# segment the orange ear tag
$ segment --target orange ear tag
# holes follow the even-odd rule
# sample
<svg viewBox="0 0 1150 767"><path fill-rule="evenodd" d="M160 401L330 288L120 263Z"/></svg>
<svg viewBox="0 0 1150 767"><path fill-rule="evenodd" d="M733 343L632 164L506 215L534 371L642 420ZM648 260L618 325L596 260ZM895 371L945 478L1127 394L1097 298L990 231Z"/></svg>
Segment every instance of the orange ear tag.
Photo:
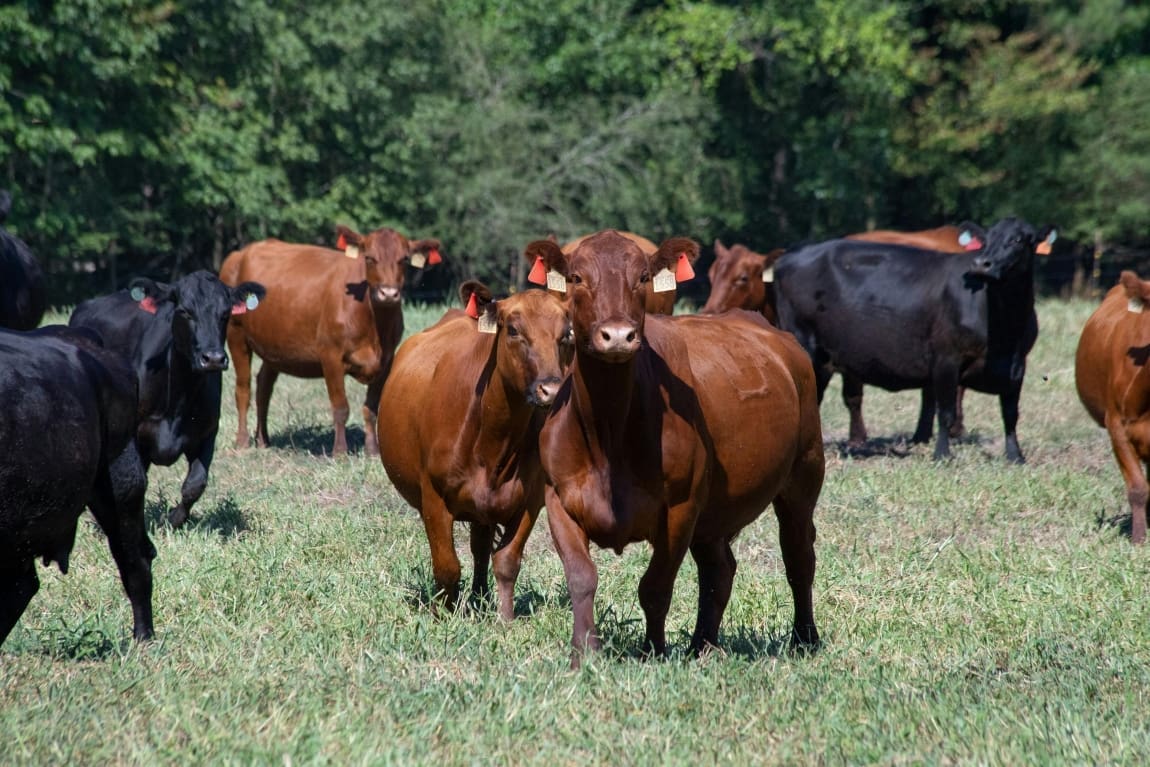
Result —
<svg viewBox="0 0 1150 767"><path fill-rule="evenodd" d="M547 283L546 274L546 269L541 256L537 256L536 260L528 276L528 282L539 285L544 285Z"/></svg>
<svg viewBox="0 0 1150 767"><path fill-rule="evenodd" d="M695 275L693 268L686 254L687 253L680 253L678 259L675 274L676 282L682 282L693 279Z"/></svg>
<svg viewBox="0 0 1150 767"><path fill-rule="evenodd" d="M465 311L468 316L474 319L478 319L479 317L476 295L473 291L469 297Z"/></svg>
<svg viewBox="0 0 1150 767"><path fill-rule="evenodd" d="M442 257L437 249L433 249L429 251L427 258L427 263L430 265L434 265L438 264L442 262Z"/></svg>
<svg viewBox="0 0 1150 767"><path fill-rule="evenodd" d="M357 246L353 245L349 245L345 250L345 256L350 259L355 259L359 257L360 250Z"/></svg>
<svg viewBox="0 0 1150 767"><path fill-rule="evenodd" d="M1048 240L1044 240L1037 245L1035 249L1036 254L1045 256L1051 254L1051 244Z"/></svg>
<svg viewBox="0 0 1150 767"><path fill-rule="evenodd" d="M345 250L347 246L345 235L341 232L338 237L336 245L337 249L341 250Z"/></svg>
<svg viewBox="0 0 1150 767"><path fill-rule="evenodd" d="M422 252L417 251L417 252L412 253L409 260L411 264L414 268L423 269L427 262L427 256Z"/></svg>

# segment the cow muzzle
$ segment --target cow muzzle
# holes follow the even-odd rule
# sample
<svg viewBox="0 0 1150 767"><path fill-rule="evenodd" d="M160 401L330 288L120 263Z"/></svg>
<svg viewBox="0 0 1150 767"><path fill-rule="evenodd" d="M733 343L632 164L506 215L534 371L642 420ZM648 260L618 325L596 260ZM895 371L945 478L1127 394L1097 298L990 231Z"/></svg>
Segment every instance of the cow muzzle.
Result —
<svg viewBox="0 0 1150 767"><path fill-rule="evenodd" d="M591 332L591 351L597 356L606 361L615 362L623 362L629 360L638 351L641 341L638 329L634 323L622 320L599 323Z"/></svg>
<svg viewBox="0 0 1150 767"><path fill-rule="evenodd" d="M529 389L527 397L528 402L535 407L544 408L550 407L554 402L562 382L560 378L552 376L553 377L541 378L533 382Z"/></svg>
<svg viewBox="0 0 1150 767"><path fill-rule="evenodd" d="M991 279L997 279L1001 278L1003 269L1001 264L997 264L989 258L985 258L980 256L973 259L971 266L968 273L973 276Z"/></svg>
<svg viewBox="0 0 1150 767"><path fill-rule="evenodd" d="M402 296L401 288L397 286L387 285L378 285L373 291L373 297L376 302L386 304L392 305L400 303Z"/></svg>
<svg viewBox="0 0 1150 767"><path fill-rule="evenodd" d="M198 369L204 371L225 371L228 367L228 356L221 350L205 351L199 354L196 361Z"/></svg>

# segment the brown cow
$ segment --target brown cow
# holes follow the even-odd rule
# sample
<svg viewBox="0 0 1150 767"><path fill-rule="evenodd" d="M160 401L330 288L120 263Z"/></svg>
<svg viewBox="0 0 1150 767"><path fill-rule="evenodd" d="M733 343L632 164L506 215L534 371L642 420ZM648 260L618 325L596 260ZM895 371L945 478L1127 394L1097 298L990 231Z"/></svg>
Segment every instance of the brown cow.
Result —
<svg viewBox="0 0 1150 767"><path fill-rule="evenodd" d="M777 325L777 315L774 298L773 265L784 252L781 248L773 250L766 254L760 254L741 244L734 244L729 249L717 238L714 242L715 259L707 274L712 287L707 302L700 311L701 314L715 314L736 308L759 312L773 325Z"/></svg>
<svg viewBox="0 0 1150 767"><path fill-rule="evenodd" d="M533 242L526 251L566 277L575 338L575 361L540 434L540 454L548 478L547 505L550 529L565 570L574 615L573 666L585 651L600 647L592 609L598 578L588 542L620 552L629 542L650 541L654 553L638 590L645 616L647 648L661 655L666 651L665 623L675 577L688 549L698 566L700 598L691 649L696 652L716 644L736 565L730 543L736 534L772 503L778 520L782 555L794 602L793 640L807 646L818 645L811 591L815 568L813 513L825 472L815 376L808 357L792 336L773 328L759 315L739 311L716 317L647 315L642 308L643 287L657 274L698 253L698 245L685 237L666 240L651 257L616 232L606 231L589 238L569 256L548 240Z"/></svg>
<svg viewBox="0 0 1150 767"><path fill-rule="evenodd" d="M1122 271L1119 283L1109 291L1102 303L1085 324L1076 353L1076 384L1080 399L1093 419L1107 430L1125 483L1132 516L1131 539L1136 544L1144 543L1147 526L1147 503L1150 493L1144 466L1150 459L1150 364L1150 314L1144 310L1150 302L1150 282L1142 281L1133 271Z"/></svg>
<svg viewBox="0 0 1150 767"><path fill-rule="evenodd" d="M260 312L232 316L228 330L228 344L236 372L235 394L238 419L236 447L248 446L247 416L250 400L251 353L255 352L263 361L257 377L257 445L268 445L267 412L275 381L280 373L307 378L324 377L331 405L334 428L333 455L347 453L346 424L350 413L343 380L346 374L368 386L363 411L366 454L379 454L375 425L379 396L403 332L402 295L405 264L417 256L428 263L438 263L440 241L433 239L411 241L391 228L382 228L364 236L342 226L336 228L347 249L343 252L322 247L287 243L274 239L257 242L230 254L221 268L220 280L234 286L249 280L262 283L268 291Z"/></svg>
<svg viewBox="0 0 1150 767"><path fill-rule="evenodd" d="M892 230L877 230L847 235L844 239L849 239L891 244L898 244L928 250L943 252L962 252L968 249L965 243L960 244L963 229L948 225L932 229L908 232Z"/></svg>
<svg viewBox="0 0 1150 767"><path fill-rule="evenodd" d="M645 295L645 310L649 313L667 315L673 315L676 292L673 288L665 291L653 291L648 285ZM633 232L625 231L618 231L618 233L635 243L648 256L653 255L658 247L650 240ZM569 256L584 240L593 235L589 234L577 238L568 242L562 246L563 253ZM552 291L556 295L565 299L565 294L559 291ZM533 279L538 284L545 284L545 280ZM538 272L532 272L538 278Z"/></svg>
<svg viewBox="0 0 1150 767"><path fill-rule="evenodd" d="M572 332L564 303L545 291L528 290L494 303L486 287L470 281L460 289L469 311L449 310L438 323L406 341L399 350L380 402L378 425L383 466L400 494L420 512L431 549L435 583L448 607L454 607L458 598L461 566L453 544L453 521L469 521L471 548L475 563L472 594L479 599L488 596L487 572L496 526L504 527L505 536L494 556L501 618L514 618L513 592L526 539L543 504L544 480L538 456L538 433L571 359Z"/></svg>

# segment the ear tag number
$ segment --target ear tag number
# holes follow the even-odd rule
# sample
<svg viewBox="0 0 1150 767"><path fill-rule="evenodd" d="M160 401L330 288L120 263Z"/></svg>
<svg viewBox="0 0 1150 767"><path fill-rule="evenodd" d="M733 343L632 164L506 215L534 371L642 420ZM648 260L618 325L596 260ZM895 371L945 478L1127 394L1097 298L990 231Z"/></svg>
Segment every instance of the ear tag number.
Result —
<svg viewBox="0 0 1150 767"><path fill-rule="evenodd" d="M419 269L423 269L427 262L427 255L418 251L411 254L410 258L410 262L413 267Z"/></svg>
<svg viewBox="0 0 1150 767"><path fill-rule="evenodd" d="M652 282L653 292L667 292L675 289L677 284L674 273L668 268L664 268L654 275Z"/></svg>
<svg viewBox="0 0 1150 767"><path fill-rule="evenodd" d="M137 286L130 289L130 295L133 301L138 302L142 301L146 294L142 287Z"/></svg>
<svg viewBox="0 0 1150 767"><path fill-rule="evenodd" d="M349 245L345 251L345 256L350 259L355 259L359 257L360 251L357 245Z"/></svg>
<svg viewBox="0 0 1150 767"><path fill-rule="evenodd" d="M547 272L546 277L546 285L549 290L563 293L567 293L566 279L564 275L554 269Z"/></svg>
<svg viewBox="0 0 1150 767"><path fill-rule="evenodd" d="M256 309L259 304L260 300L258 296L254 294L249 294L246 299L245 302L246 309L250 311Z"/></svg>
<svg viewBox="0 0 1150 767"><path fill-rule="evenodd" d="M479 332L487 334L496 334L498 327L497 321L493 312L485 312L478 318L477 327Z"/></svg>
<svg viewBox="0 0 1150 767"><path fill-rule="evenodd" d="M1136 297L1128 298L1128 312L1139 314L1143 312L1144 305L1142 300Z"/></svg>
<svg viewBox="0 0 1150 767"><path fill-rule="evenodd" d="M773 282L774 277L774 273L773 266L769 266L763 269L762 276L762 281L765 283L769 283Z"/></svg>

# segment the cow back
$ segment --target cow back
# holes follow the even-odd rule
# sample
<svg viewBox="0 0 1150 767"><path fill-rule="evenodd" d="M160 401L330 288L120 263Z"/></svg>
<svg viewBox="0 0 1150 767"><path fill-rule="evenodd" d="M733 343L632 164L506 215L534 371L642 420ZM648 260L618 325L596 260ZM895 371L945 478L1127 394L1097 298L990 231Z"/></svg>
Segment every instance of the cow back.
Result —
<svg viewBox="0 0 1150 767"><path fill-rule="evenodd" d="M1141 299L1132 299L1124 285L1120 283L1108 291L1102 303L1085 324L1076 351L1075 378L1079 397L1091 417L1100 425L1105 426L1108 415L1126 423L1133 423L1145 415L1150 403L1150 374L1147 363L1150 353L1150 312L1145 312Z"/></svg>
<svg viewBox="0 0 1150 767"><path fill-rule="evenodd" d="M844 239L902 245L932 251L951 253L960 253L967 249L958 242L962 231L957 227L947 225L937 228L919 231L907 232L892 230L877 230L849 235Z"/></svg>

